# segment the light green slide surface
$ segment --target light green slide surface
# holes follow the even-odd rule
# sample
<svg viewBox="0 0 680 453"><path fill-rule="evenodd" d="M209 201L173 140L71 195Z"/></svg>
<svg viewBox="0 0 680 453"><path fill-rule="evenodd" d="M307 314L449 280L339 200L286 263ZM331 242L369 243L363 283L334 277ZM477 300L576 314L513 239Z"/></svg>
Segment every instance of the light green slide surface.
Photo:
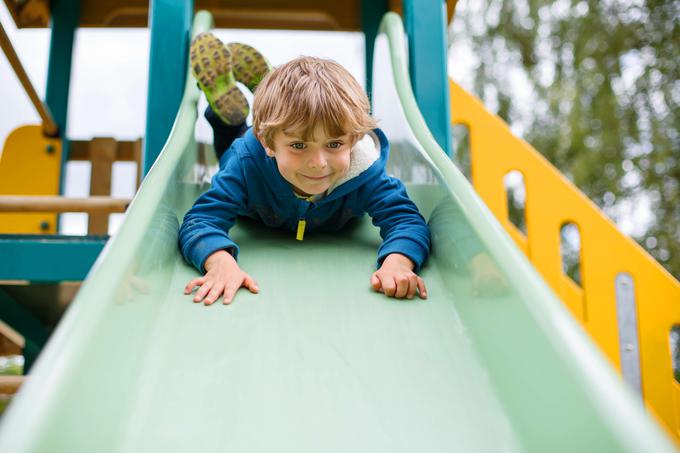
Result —
<svg viewBox="0 0 680 453"><path fill-rule="evenodd" d="M200 161L194 137L198 93L191 78L168 144L140 189L118 234L109 243L0 424L0 452L477 452L674 451L674 447L646 413L640 400L629 392L575 322L526 261L427 131L410 91L401 20L391 13L385 17L377 48L380 83L375 83L376 116L393 142L390 172L402 178L433 230L433 255L422 273L429 290L429 300L396 301L372 291L369 284L380 236L368 219L337 235L309 235L301 243L288 233L272 231L251 222L238 222L232 234L241 247L240 265L259 281L260 295L240 291L232 306L194 304L182 287L198 273L183 261L176 246L179 222L196 197L209 186L208 167ZM461 244L478 243L506 282L474 289ZM198 13L194 33L211 27L210 16Z"/></svg>

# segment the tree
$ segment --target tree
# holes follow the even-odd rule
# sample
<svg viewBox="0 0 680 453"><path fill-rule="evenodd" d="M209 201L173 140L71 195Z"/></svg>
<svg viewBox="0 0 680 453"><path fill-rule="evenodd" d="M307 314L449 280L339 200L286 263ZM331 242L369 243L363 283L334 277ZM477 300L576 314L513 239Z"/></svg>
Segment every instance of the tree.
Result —
<svg viewBox="0 0 680 453"><path fill-rule="evenodd" d="M678 53L680 38L680 0L477 0L459 3L451 32L451 47L466 46L476 64L470 85L473 91L517 132L550 160L618 224L636 222L630 231L637 241L676 277L680 278L680 61Z"/></svg>

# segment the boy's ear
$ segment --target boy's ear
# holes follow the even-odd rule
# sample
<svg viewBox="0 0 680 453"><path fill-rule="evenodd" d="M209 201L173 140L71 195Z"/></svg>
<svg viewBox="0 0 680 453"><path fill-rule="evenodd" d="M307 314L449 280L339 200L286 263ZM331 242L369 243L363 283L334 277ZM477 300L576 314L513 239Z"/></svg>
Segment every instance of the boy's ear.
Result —
<svg viewBox="0 0 680 453"><path fill-rule="evenodd" d="M262 146L265 150L266 154L270 157L274 157L275 152L270 148L268 146L265 141L260 136L256 134L256 137Z"/></svg>

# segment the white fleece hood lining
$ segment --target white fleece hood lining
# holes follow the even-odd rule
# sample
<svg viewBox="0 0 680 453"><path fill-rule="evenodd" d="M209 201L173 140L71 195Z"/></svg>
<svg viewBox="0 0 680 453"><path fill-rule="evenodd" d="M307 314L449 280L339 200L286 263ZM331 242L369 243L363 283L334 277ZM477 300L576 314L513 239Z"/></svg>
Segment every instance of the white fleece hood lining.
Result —
<svg viewBox="0 0 680 453"><path fill-rule="evenodd" d="M380 156L380 142L378 137L373 131L369 131L368 133L358 140L351 150L350 161L350 165L346 174L327 190L327 196L336 188L348 181L358 176L370 167Z"/></svg>

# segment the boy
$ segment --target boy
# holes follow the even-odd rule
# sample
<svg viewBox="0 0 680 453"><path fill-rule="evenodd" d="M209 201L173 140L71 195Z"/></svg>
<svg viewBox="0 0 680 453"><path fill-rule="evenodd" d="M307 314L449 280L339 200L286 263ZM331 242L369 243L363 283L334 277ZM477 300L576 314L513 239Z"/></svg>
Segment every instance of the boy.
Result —
<svg viewBox="0 0 680 453"><path fill-rule="evenodd" d="M378 270L371 277L372 288L390 297L413 299L417 292L422 299L428 297L423 280L416 274L426 259L430 248L430 232L423 218L407 195L403 183L384 172L389 148L387 139L370 115L368 97L349 72L333 61L303 56L272 70L262 55L247 45L231 43L227 48L213 34L205 33L195 37L191 47L191 68L210 105L205 114L214 131L214 145L220 161L220 171L213 179L211 189L200 197L186 215L179 233L179 245L184 258L206 275L190 281L185 288L185 295L200 286L193 300L210 305L222 296L225 304L230 304L240 286L256 294L259 290L257 283L235 262L240 249L227 235L238 214L258 220L271 227L289 230L300 241L311 231L337 231L351 219L369 213L384 240L378 252ZM255 92L252 129L245 126L248 104L235 83L236 79Z"/></svg>

